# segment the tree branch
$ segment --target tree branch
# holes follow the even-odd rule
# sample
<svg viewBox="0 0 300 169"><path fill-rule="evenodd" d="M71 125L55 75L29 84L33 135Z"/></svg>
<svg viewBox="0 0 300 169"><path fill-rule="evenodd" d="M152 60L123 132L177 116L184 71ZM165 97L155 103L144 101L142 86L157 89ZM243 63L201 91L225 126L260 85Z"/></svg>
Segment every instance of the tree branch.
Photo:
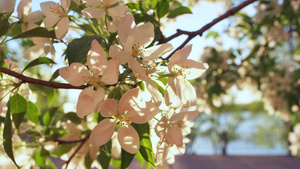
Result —
<svg viewBox="0 0 300 169"><path fill-rule="evenodd" d="M18 73L6 68L0 66L0 72L2 72L9 75L17 78L21 80L21 83L29 83L36 84L44 86L47 86L53 88L70 89L83 89L87 87L87 85L77 86L73 86L69 84L63 83L54 82L48 81L37 79L36 79L22 75L23 74Z"/></svg>
<svg viewBox="0 0 300 169"><path fill-rule="evenodd" d="M188 35L188 38L177 48L168 56L165 58L164 59L164 60L168 60L175 52L181 49L191 40L198 35L201 36L202 36L203 32L204 32L219 22L228 17L233 15L237 12L241 10L241 9L254 2L258 0L249 0L245 1L239 5L229 10L225 13L204 26L200 29L196 31L191 32L187 31L182 31L184 30L177 29L177 32L169 37L161 41L165 43L181 35Z"/></svg>

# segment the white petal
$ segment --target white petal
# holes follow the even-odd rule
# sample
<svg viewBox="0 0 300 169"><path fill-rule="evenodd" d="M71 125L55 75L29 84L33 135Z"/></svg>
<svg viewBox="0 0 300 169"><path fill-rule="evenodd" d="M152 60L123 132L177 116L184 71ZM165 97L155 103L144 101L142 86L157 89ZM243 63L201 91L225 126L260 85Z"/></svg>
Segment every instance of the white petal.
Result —
<svg viewBox="0 0 300 169"><path fill-rule="evenodd" d="M179 76L175 78L175 84L178 97L180 98L182 102L188 106L192 106L196 105L196 92L194 88L190 83L190 82L185 79L181 76Z"/></svg>
<svg viewBox="0 0 300 169"><path fill-rule="evenodd" d="M70 22L68 17L63 17L58 23L55 28L55 34L58 40L62 40L65 36L67 33L69 29L69 24Z"/></svg>
<svg viewBox="0 0 300 169"><path fill-rule="evenodd" d="M95 6L95 7L99 5L102 5L100 1L98 0L82 0L83 3L85 3L90 6Z"/></svg>
<svg viewBox="0 0 300 169"><path fill-rule="evenodd" d="M155 128L155 132L158 137L162 139L164 136L166 131L167 125L167 120L166 116L163 116L157 124L156 123L154 130Z"/></svg>
<svg viewBox="0 0 300 169"><path fill-rule="evenodd" d="M107 64L108 69L106 69L102 76L101 81L107 84L114 84L118 82L119 72L119 59L110 59Z"/></svg>
<svg viewBox="0 0 300 169"><path fill-rule="evenodd" d="M100 114L104 117L110 117L118 114L118 104L115 99L111 99L109 98L107 99L103 102L103 103L100 108Z"/></svg>
<svg viewBox="0 0 300 169"><path fill-rule="evenodd" d="M87 58L87 63L90 70L92 70L95 75L99 75L103 73L107 68L107 60L105 52L102 47L98 42L98 41L94 39L91 44L91 48L88 53Z"/></svg>
<svg viewBox="0 0 300 169"><path fill-rule="evenodd" d="M208 68L208 65L201 62L199 62L192 60L189 59L184 62L183 63L183 64L186 68L184 72L185 75L187 80L191 80L197 78L203 74Z"/></svg>
<svg viewBox="0 0 300 169"><path fill-rule="evenodd" d="M80 86L88 82L89 82L90 79L89 78L90 74L88 70L85 65L83 65L79 63L72 63L70 66L64 67L60 69L59 68L59 73L62 78L63 78L72 85L75 86Z"/></svg>
<svg viewBox="0 0 300 169"><path fill-rule="evenodd" d="M37 11L33 12L27 15L27 17L23 20L26 22L32 22L33 23L38 22L42 20L43 16L41 11Z"/></svg>
<svg viewBox="0 0 300 169"><path fill-rule="evenodd" d="M145 85L147 89L150 93L151 94L156 106L157 106L161 105L163 98L162 94L161 93L155 83L149 78L145 80Z"/></svg>
<svg viewBox="0 0 300 169"><path fill-rule="evenodd" d="M127 13L128 9L128 7L124 5L119 5L114 7L108 8L108 15L112 17L115 17L123 15Z"/></svg>
<svg viewBox="0 0 300 169"><path fill-rule="evenodd" d="M49 51L48 49L47 51L48 48L42 44L38 44L40 45L36 45L31 47L27 49L23 56L24 58L29 60L33 60L37 58L46 56Z"/></svg>
<svg viewBox="0 0 300 169"><path fill-rule="evenodd" d="M126 14L122 20L121 21L118 27L118 32L119 38L122 44L126 44L126 43L128 36L132 35L133 34L131 33L136 31L136 24L135 24L133 16L129 14Z"/></svg>
<svg viewBox="0 0 300 169"><path fill-rule="evenodd" d="M137 31L133 32L136 38L135 39L135 44L139 43L140 46L144 46L144 48L145 48L150 45L154 38L154 27L152 23L145 23L147 24L143 24L137 27Z"/></svg>
<svg viewBox="0 0 300 169"><path fill-rule="evenodd" d="M71 0L60 0L62 8L63 8L66 13L68 12L70 4L71 4Z"/></svg>
<svg viewBox="0 0 300 169"><path fill-rule="evenodd" d="M90 142L94 147L98 147L107 143L111 138L114 132L115 127L116 123L116 120L114 119L105 119L101 121L100 121L98 125L92 130L90 137Z"/></svg>
<svg viewBox="0 0 300 169"><path fill-rule="evenodd" d="M149 78L146 73L146 69L143 67L141 65L138 61L134 60L136 59L132 57L128 57L128 62L127 60L129 68L132 70L135 76L136 77L142 80L145 80Z"/></svg>
<svg viewBox="0 0 300 169"><path fill-rule="evenodd" d="M26 15L30 13L31 9L31 0L21 0L19 4L18 5L17 10L18 14L18 18L22 19L23 15ZM9 0L5 0L7 1Z"/></svg>
<svg viewBox="0 0 300 169"><path fill-rule="evenodd" d="M182 103L178 96L177 95L176 86L175 88L174 78L170 77L168 80L168 83L165 90L165 102L167 106L175 107L176 108L181 106L182 104Z"/></svg>
<svg viewBox="0 0 300 169"><path fill-rule="evenodd" d="M93 8L94 7L90 8L86 8L81 11L82 14L88 18L103 18L101 17L105 16L105 11L103 9L97 8Z"/></svg>
<svg viewBox="0 0 300 169"><path fill-rule="evenodd" d="M192 44L186 46L180 50L177 51L172 55L168 65L170 71L171 71L173 66L176 64L180 66L186 61L192 49Z"/></svg>
<svg viewBox="0 0 300 169"><path fill-rule="evenodd" d="M168 142L176 145L180 147L181 146L183 145L183 136L179 127L175 125L170 125L167 127L166 138Z"/></svg>
<svg viewBox="0 0 300 169"><path fill-rule="evenodd" d="M132 98L137 98L140 93L140 89L138 88L134 88L132 89L131 89L124 94L122 96L119 102L119 109L120 113L124 113L127 109L128 110L129 105L130 107L129 103L130 105L130 100L134 99Z"/></svg>
<svg viewBox="0 0 300 169"><path fill-rule="evenodd" d="M52 11L54 10L51 9L55 8L56 4L57 5L56 3L51 1L46 1L48 2L44 2L40 3L40 5L42 12L45 16L54 16L52 15L58 16L58 14Z"/></svg>
<svg viewBox="0 0 300 169"><path fill-rule="evenodd" d="M129 124L128 127L120 126L118 130L118 137L119 143L120 143L122 148L126 151L132 154L136 154L140 147L140 139L138 134L134 128Z"/></svg>
<svg viewBox="0 0 300 169"><path fill-rule="evenodd" d="M173 49L173 48L172 44L166 43L164 44L158 45L145 49L145 50L141 55L142 58L146 61L153 61L161 56L167 52L168 52Z"/></svg>
<svg viewBox="0 0 300 169"><path fill-rule="evenodd" d="M105 94L105 93L104 89L100 88L97 89L99 90L94 90L93 87L87 87L81 92L78 98L77 107L77 115L81 118L91 113L99 111L101 104L103 101Z"/></svg>
<svg viewBox="0 0 300 169"><path fill-rule="evenodd" d="M59 20L60 19L59 16L55 15L49 15L45 17L43 21L43 22L45 26L45 28L49 29L50 28L56 24Z"/></svg>

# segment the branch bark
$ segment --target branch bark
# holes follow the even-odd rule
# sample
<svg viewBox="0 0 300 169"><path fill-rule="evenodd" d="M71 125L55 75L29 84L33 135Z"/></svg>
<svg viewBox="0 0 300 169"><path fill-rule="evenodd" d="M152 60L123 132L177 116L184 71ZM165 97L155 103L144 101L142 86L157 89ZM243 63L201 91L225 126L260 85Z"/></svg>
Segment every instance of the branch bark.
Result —
<svg viewBox="0 0 300 169"><path fill-rule="evenodd" d="M168 60L175 52L181 49L190 41L195 37L198 35L201 37L204 32L219 22L228 17L233 15L239 11L243 8L256 1L258 0L248 0L246 1L245 1L239 5L229 10L225 13L204 26L200 29L196 31L188 32L190 31L185 31L178 29L177 28L177 32L169 37L162 40L164 43L168 42L173 39L181 35L188 35L187 39L178 47L169 55L165 58L164 59L164 60Z"/></svg>
<svg viewBox="0 0 300 169"><path fill-rule="evenodd" d="M78 86L73 86L69 84L63 83L54 82L42 80L29 77L26 76L19 73L15 72L11 70L0 66L0 72L2 72L9 75L17 78L21 80L21 83L29 83L36 84L44 86L47 86L53 88L70 89L83 89L87 87L86 85Z"/></svg>

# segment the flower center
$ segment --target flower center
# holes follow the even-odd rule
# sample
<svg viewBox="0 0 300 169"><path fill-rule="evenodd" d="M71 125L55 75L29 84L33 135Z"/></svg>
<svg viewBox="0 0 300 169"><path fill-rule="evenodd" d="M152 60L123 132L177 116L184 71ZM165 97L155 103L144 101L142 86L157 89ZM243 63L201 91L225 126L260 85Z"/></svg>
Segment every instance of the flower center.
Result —
<svg viewBox="0 0 300 169"><path fill-rule="evenodd" d="M92 71L91 70L91 75L86 78L89 78L89 81L85 82L87 81L84 82L87 83L89 85L94 87L94 88L98 86L100 86L101 82L100 79L101 81L101 76L94 75L96 74Z"/></svg>
<svg viewBox="0 0 300 169"><path fill-rule="evenodd" d="M185 79L187 75L191 73L188 71L187 72L187 68L188 68L190 67L182 65L181 66L177 65L175 65L172 67L172 71L171 74L176 77L177 76L183 76Z"/></svg>
<svg viewBox="0 0 300 169"><path fill-rule="evenodd" d="M122 114L117 115L116 117L119 121L120 126L122 126L128 128L128 126L129 124L130 126L129 121L126 115Z"/></svg>
<svg viewBox="0 0 300 169"><path fill-rule="evenodd" d="M65 17L63 16L67 16L67 15L63 9L61 5L58 4L60 3L56 3L54 6L48 7L50 8L50 12L55 13L60 16Z"/></svg>
<svg viewBox="0 0 300 169"><path fill-rule="evenodd" d="M140 46L140 45L138 42L137 44L133 44L132 51L132 56L135 57L136 57L143 52L144 52L144 46Z"/></svg>

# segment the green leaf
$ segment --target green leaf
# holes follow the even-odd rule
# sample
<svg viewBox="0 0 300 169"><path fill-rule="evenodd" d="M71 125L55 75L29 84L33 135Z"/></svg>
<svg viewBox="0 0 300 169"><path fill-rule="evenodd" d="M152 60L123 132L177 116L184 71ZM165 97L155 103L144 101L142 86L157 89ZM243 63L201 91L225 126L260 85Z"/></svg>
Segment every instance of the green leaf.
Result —
<svg viewBox="0 0 300 169"><path fill-rule="evenodd" d="M41 114L39 109L38 109L37 105L32 102L29 101L28 104L28 109L26 115L25 113L25 118L26 118L31 121L35 123L36 124L38 124L40 122L39 118Z"/></svg>
<svg viewBox="0 0 300 169"><path fill-rule="evenodd" d="M210 37L211 36L215 39L220 36L219 35L218 33L213 31L209 31L206 36L206 38Z"/></svg>
<svg viewBox="0 0 300 169"><path fill-rule="evenodd" d="M3 143L4 149L6 153L14 163L17 167L18 168L20 168L17 164L14 158L14 156L12 146L12 126L10 114L10 110L9 101L7 105L8 109L6 115L4 127L3 132L3 139L4 139Z"/></svg>
<svg viewBox="0 0 300 169"><path fill-rule="evenodd" d="M169 8L169 2L166 0L163 0L159 1L156 5L156 12L159 19L163 17L167 12L168 14Z"/></svg>
<svg viewBox="0 0 300 169"><path fill-rule="evenodd" d="M49 157L49 152L43 148L41 147L39 147L35 150L34 155L34 159L36 163L37 164L39 164L37 165L43 168L46 167L45 161L46 161L48 155Z"/></svg>
<svg viewBox="0 0 300 169"><path fill-rule="evenodd" d="M46 57L41 57L39 58L38 58L32 61L26 65L22 72L23 72L28 69L35 66L43 64L54 64L56 63L52 60Z"/></svg>
<svg viewBox="0 0 300 169"><path fill-rule="evenodd" d="M170 18L174 18L180 15L185 14L192 14L192 11L187 7L180 6L182 7L175 8L175 9L170 11L167 17Z"/></svg>
<svg viewBox="0 0 300 169"><path fill-rule="evenodd" d="M32 29L22 33L12 38L13 39L23 38L38 37L52 38L54 39L56 38L55 33L54 31L48 31L48 29L42 27L38 27L33 29Z"/></svg>
<svg viewBox="0 0 300 169"><path fill-rule="evenodd" d="M79 39L74 39L67 47L66 54L67 60L68 58L69 64L70 64L74 62L81 62L83 59L87 57L87 54L91 47L91 43L93 39L96 39L99 43L100 44L102 40L102 37L97 35L92 35L94 36L86 36L82 37Z"/></svg>
<svg viewBox="0 0 300 169"><path fill-rule="evenodd" d="M76 124L80 124L82 120L83 119L79 118L77 114L73 112L70 112L68 113L63 116L63 120L70 120L71 122Z"/></svg>
<svg viewBox="0 0 300 169"><path fill-rule="evenodd" d="M60 107L52 107L48 110L50 111L47 111L43 117L43 121L45 125L45 126L49 126L51 122L51 120L54 116L54 115L58 109Z"/></svg>
<svg viewBox="0 0 300 169"><path fill-rule="evenodd" d="M122 162L121 165L121 169L127 169L129 166L134 157L135 154L131 154L126 151L123 149L122 148L121 155Z"/></svg>
<svg viewBox="0 0 300 169"><path fill-rule="evenodd" d="M26 112L27 108L27 102L22 96L17 93L18 94L13 95L10 99L9 101L10 103L10 110L12 114L21 113L22 113Z"/></svg>
<svg viewBox="0 0 300 169"><path fill-rule="evenodd" d="M0 37L6 33L9 29L9 24L8 19L0 19Z"/></svg>
<svg viewBox="0 0 300 169"><path fill-rule="evenodd" d="M104 145L100 147L100 155L98 155L98 160L101 165L103 169L107 169L109 168L109 164L111 159L111 147L112 143L110 139L110 141Z"/></svg>
<svg viewBox="0 0 300 169"><path fill-rule="evenodd" d="M59 69L57 69L52 75L49 81L54 81L59 75Z"/></svg>
<svg viewBox="0 0 300 169"><path fill-rule="evenodd" d="M58 158L62 156L62 155L67 153L73 148L75 144L60 144L51 154L52 157Z"/></svg>
<svg viewBox="0 0 300 169"><path fill-rule="evenodd" d="M130 2L125 4L129 9L133 9L140 10L140 5L137 3Z"/></svg>
<svg viewBox="0 0 300 169"><path fill-rule="evenodd" d="M92 160L89 153L87 153L85 157L84 164L85 162L85 166L87 169L91 168L91 167L93 160L93 158Z"/></svg>
<svg viewBox="0 0 300 169"><path fill-rule="evenodd" d="M132 123L132 126L135 128L139 135L140 139L140 147L139 151L146 162L152 165L152 167L156 168L154 162L154 154L152 148L152 143L149 136L150 136L150 131L149 124L147 123L142 124L138 124Z"/></svg>

